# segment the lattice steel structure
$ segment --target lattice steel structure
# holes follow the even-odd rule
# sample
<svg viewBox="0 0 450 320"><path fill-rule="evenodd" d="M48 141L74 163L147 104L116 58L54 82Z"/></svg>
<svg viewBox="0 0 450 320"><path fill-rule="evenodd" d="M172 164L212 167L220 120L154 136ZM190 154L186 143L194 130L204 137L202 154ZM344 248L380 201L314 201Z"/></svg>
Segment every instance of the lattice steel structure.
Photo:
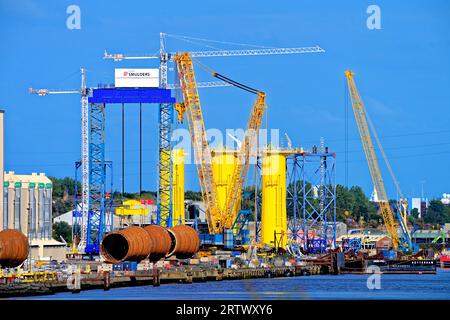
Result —
<svg viewBox="0 0 450 320"><path fill-rule="evenodd" d="M312 152L303 152L293 153L287 156L287 175L288 182L287 195L289 222L289 227L291 238L291 242L299 244L304 252L313 253L336 247L336 194L335 171L335 153L328 151L326 147L322 152L318 152L316 146Z"/></svg>
<svg viewBox="0 0 450 320"><path fill-rule="evenodd" d="M176 100L171 97L170 89L146 88L98 88L92 90L92 96L88 98L90 103L89 118L89 177L90 185L89 200L88 229L95 230L100 242L105 230L106 219L105 212L105 179L106 175L105 156L105 110L106 104L143 103L157 103L160 107L159 130L159 148L160 162L159 171L160 177L158 197L160 203L164 203L165 207L160 207L158 211L157 224L171 226L172 212L171 194L172 164L170 155L171 147L170 140L172 131L173 113L173 104ZM98 247L92 235L87 237L86 253L98 253ZM165 200L161 201L161 195Z"/></svg>
<svg viewBox="0 0 450 320"><path fill-rule="evenodd" d="M103 187L95 186L96 190L103 189L104 198L103 202L96 200L97 201L97 210L90 209L88 216L90 220L88 220L86 232L89 237L87 237L86 246L83 251L84 253L91 254L97 254L98 252L100 240L105 232L109 232L113 230L113 168L112 161L101 161L91 162L91 168L95 168L97 176L99 171L101 171L101 175L106 178L100 179L95 183L103 183ZM82 161L77 161L75 164L75 208L73 212L73 236L81 240L81 229L83 225L82 200L82 192L79 193L78 186L80 170L82 170ZM98 206L101 202L103 204L103 208ZM90 197L94 196L92 193Z"/></svg>
<svg viewBox="0 0 450 320"><path fill-rule="evenodd" d="M159 159L158 170L159 174L158 185L158 199L157 224L166 227L172 227L172 178L171 143L171 138L173 118L173 104L159 104Z"/></svg>

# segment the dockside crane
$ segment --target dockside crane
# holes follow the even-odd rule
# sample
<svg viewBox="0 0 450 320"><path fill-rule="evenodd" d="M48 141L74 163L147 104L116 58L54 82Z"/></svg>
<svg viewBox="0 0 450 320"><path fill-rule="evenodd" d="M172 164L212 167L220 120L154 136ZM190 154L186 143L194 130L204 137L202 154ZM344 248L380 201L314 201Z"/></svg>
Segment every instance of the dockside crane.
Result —
<svg viewBox="0 0 450 320"><path fill-rule="evenodd" d="M211 41L211 40L172 35L165 33L160 33L160 46L159 55L150 55L132 56L120 53L109 53L105 50L104 55L104 59L111 59L115 61L130 60L143 60L154 59L159 60L160 80L160 87L170 89L180 89L179 83L169 84L167 79L168 67L168 62L174 61L177 56L176 52L167 52L166 47L166 38L171 37L190 42L200 41ZM301 54L314 53L323 53L326 51L319 46L312 46L308 47L284 48L264 48L236 50L217 50L197 51L189 52L190 58L225 57L250 56L271 55ZM225 77L217 76L218 81L196 83L196 88L220 87L234 85L232 80ZM231 226L233 222L230 217L225 220L218 220L213 222L209 216L208 221L209 230L213 234L218 233L222 225ZM160 195L166 195L170 193L170 187L163 181L167 181L164 177L167 173L162 174L160 169L160 179L158 194L158 203L164 202L164 197ZM174 106L178 112L178 120L182 122L186 106L182 104ZM165 216L170 216L171 205L161 205L160 215ZM160 157L160 168L171 168L167 161L170 161L170 157ZM209 191L214 189L213 185L204 181ZM194 133L198 138L203 135L202 131ZM215 209L217 212L210 214L219 217L223 216ZM205 172L201 171L199 176L200 180L205 176ZM212 41L217 43L230 44L237 45L237 44L218 41ZM217 201L210 197L210 203L214 203ZM209 175L209 167L207 166L202 170L207 170ZM245 164L242 168L241 175L245 170ZM204 157L206 156L203 153L198 155ZM260 102L262 97L259 96ZM217 221L218 225L214 226ZM192 90L189 94L193 94ZM205 157L211 156L209 154Z"/></svg>
<svg viewBox="0 0 450 320"><path fill-rule="evenodd" d="M416 246L413 244L410 231L407 225L408 203L401 190L398 182L382 146L375 129L368 115L358 91L353 77L355 72L349 71L345 71L352 107L365 154L376 193L378 197L379 210L382 216L385 225L393 244L394 249L399 249L405 252L413 252L417 250ZM370 131L371 131L382 154L397 189L400 198L395 211L391 208L383 180L381 174ZM397 223L394 216L396 216L404 237L399 238L397 231Z"/></svg>
<svg viewBox="0 0 450 320"><path fill-rule="evenodd" d="M81 87L78 89L56 90L52 90L44 88L39 89L29 88L30 93L40 96L44 96L58 94L79 94L81 97L81 152L82 190L81 215L79 223L81 226L79 243L77 248L79 253L84 253L87 245L91 239L91 226L89 222L89 192L90 188L89 183L89 137L88 133L89 129L88 122L89 115L88 114L88 96L91 89L86 86L86 70L81 67ZM99 239L101 239L103 235L99 235Z"/></svg>
<svg viewBox="0 0 450 320"><path fill-rule="evenodd" d="M219 207L217 187L213 174L212 156L208 143L196 81L192 59L190 53L178 53L175 58L183 99L183 103L178 103L175 107L178 112L182 112L181 118L184 118L183 113L186 112L188 125L191 136L199 179L202 193L202 197L206 211L209 230L210 234L216 234L222 232L224 228L230 229L236 217L233 209L242 188L249 169L251 148L255 146L257 141L257 137L264 113L265 105L265 93L237 82L216 72L211 73L212 76L231 85L257 95L257 97L250 114L241 146L237 155L237 162L231 179L230 186L223 209Z"/></svg>

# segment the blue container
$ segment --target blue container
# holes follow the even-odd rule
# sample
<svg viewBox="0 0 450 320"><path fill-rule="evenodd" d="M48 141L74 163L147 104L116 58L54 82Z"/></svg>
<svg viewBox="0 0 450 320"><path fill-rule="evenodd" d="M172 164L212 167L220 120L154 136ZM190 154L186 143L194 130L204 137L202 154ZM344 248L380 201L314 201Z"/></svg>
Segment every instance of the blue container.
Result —
<svg viewBox="0 0 450 320"><path fill-rule="evenodd" d="M119 263L121 264L113 264L113 271L123 271L123 264Z"/></svg>
<svg viewBox="0 0 450 320"><path fill-rule="evenodd" d="M129 261L125 262L123 262L122 265L123 271L136 271L137 269L137 262Z"/></svg>
<svg viewBox="0 0 450 320"><path fill-rule="evenodd" d="M397 259L397 251L391 250L384 250L382 251L383 257L384 259L389 260L393 260Z"/></svg>
<svg viewBox="0 0 450 320"><path fill-rule="evenodd" d="M233 248L233 230L226 230L225 235L225 242L224 244L225 248L229 248L229 249Z"/></svg>
<svg viewBox="0 0 450 320"><path fill-rule="evenodd" d="M205 233L204 234L200 234L200 238L201 244L206 245L223 245L223 235L220 234L212 235Z"/></svg>

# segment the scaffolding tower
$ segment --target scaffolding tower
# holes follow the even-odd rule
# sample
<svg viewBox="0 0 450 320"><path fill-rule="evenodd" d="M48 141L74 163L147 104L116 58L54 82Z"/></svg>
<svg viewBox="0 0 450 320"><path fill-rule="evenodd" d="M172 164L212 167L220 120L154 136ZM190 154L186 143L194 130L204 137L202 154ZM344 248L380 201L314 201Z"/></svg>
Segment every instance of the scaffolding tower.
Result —
<svg viewBox="0 0 450 320"><path fill-rule="evenodd" d="M113 192L113 168L112 161L107 161L98 160L94 161L90 161L90 167L96 171L95 176L99 173L105 178L94 179L94 188L90 190L104 190L97 194L103 193L103 201L96 199L90 203L90 210L87 216L89 219L87 224L87 238L84 253L92 255L98 253L100 242L104 233L109 232L113 230L113 205L114 201ZM82 168L82 161L76 161L75 166L75 208L73 212L73 237L81 238L81 227L83 226L82 197L78 189L80 171ZM90 193L89 199L96 196L94 193ZM75 239L72 239L75 244Z"/></svg>
<svg viewBox="0 0 450 320"><path fill-rule="evenodd" d="M313 253L324 252L329 248L336 248L336 194L335 171L335 162L336 154L323 147L323 141L320 151L315 145L311 152L305 151L290 154L287 158L287 174L288 184L287 191L288 213L291 217L289 220L289 227L291 238L291 243L299 244L303 251L307 253Z"/></svg>

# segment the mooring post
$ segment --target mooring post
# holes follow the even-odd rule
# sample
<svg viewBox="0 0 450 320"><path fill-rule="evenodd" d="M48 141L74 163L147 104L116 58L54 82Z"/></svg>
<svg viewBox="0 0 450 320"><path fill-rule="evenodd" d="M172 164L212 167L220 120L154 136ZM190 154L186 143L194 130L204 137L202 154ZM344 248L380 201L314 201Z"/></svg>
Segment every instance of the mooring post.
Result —
<svg viewBox="0 0 450 320"><path fill-rule="evenodd" d="M110 272L103 272L104 288L105 291L108 291L110 288Z"/></svg>
<svg viewBox="0 0 450 320"><path fill-rule="evenodd" d="M156 266L154 263L153 268L153 286L160 286L160 271Z"/></svg>

